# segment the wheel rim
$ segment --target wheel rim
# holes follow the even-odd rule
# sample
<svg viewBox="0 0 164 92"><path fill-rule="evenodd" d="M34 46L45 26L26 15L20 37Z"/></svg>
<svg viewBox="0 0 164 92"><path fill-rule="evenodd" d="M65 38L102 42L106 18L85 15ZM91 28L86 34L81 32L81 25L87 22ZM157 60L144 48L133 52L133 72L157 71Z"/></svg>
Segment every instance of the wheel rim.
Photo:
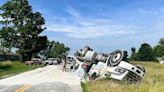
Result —
<svg viewBox="0 0 164 92"><path fill-rule="evenodd" d="M109 60L110 61L108 61L110 66L116 66L117 65L122 61L124 54L122 51L118 50L114 52L113 52Z"/></svg>
<svg viewBox="0 0 164 92"><path fill-rule="evenodd" d="M121 57L121 53L118 53L113 56L113 60L112 60L115 64Z"/></svg>

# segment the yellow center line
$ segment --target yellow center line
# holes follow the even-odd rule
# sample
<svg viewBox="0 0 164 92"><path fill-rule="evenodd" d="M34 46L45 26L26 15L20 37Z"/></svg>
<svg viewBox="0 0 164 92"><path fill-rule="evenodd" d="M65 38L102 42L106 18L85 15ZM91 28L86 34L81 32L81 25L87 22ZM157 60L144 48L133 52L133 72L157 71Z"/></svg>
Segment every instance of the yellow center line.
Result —
<svg viewBox="0 0 164 92"><path fill-rule="evenodd" d="M27 84L23 86L14 92L18 92L27 86L29 85Z"/></svg>
<svg viewBox="0 0 164 92"><path fill-rule="evenodd" d="M14 92L23 92L31 86L31 84L27 84L23 86Z"/></svg>
<svg viewBox="0 0 164 92"><path fill-rule="evenodd" d="M25 87L25 88L20 91L20 92L24 92L26 90L30 87L31 87L31 84L29 84L29 85Z"/></svg>

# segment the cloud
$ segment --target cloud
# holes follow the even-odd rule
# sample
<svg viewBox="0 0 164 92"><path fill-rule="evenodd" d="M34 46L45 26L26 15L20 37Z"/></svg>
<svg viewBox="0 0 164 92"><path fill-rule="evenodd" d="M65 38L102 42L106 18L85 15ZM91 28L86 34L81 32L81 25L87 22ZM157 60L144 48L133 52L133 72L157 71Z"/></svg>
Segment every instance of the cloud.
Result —
<svg viewBox="0 0 164 92"><path fill-rule="evenodd" d="M75 19L78 24L85 26L98 26L105 25L109 25L111 21L108 19L103 19L95 18L97 19L87 18L80 18L82 19L79 18L77 19Z"/></svg>
<svg viewBox="0 0 164 92"><path fill-rule="evenodd" d="M149 14L154 14L152 15L157 14L159 14L161 12L159 11L163 9L159 9L155 10L157 9L152 10L148 10L140 8L139 8L136 10L142 14L148 15Z"/></svg>
<svg viewBox="0 0 164 92"><path fill-rule="evenodd" d="M67 5L67 7L66 11L71 15L74 17L78 17L77 18L81 17L80 14L80 12L79 12L72 7L73 6Z"/></svg>
<svg viewBox="0 0 164 92"><path fill-rule="evenodd" d="M137 11L143 14L149 14L150 12L140 8L138 9L137 10Z"/></svg>
<svg viewBox="0 0 164 92"><path fill-rule="evenodd" d="M86 29L81 29L81 31L80 32L76 31L72 32L74 33L67 34L71 37L80 38L95 38L103 36L107 36L109 34L113 34L113 32L107 31L109 32L102 30L101 30L94 28L84 28Z"/></svg>
<svg viewBox="0 0 164 92"><path fill-rule="evenodd" d="M46 31L59 33L63 33L65 35L69 37L76 38L86 39L91 38L97 38L106 36L121 35L127 35L135 33L130 30L129 29L130 25L126 25L118 24L113 23L110 19L102 18L93 18L85 16L85 17L81 15L81 13L77 10L72 7L73 6L67 5L67 8L65 12L66 13L70 14L72 16L64 16L54 15L53 13L46 17L47 20L46 25L47 29ZM47 9L40 9L40 11L44 12L45 16L46 15L50 13L51 13L49 9L46 13Z"/></svg>
<svg viewBox="0 0 164 92"><path fill-rule="evenodd" d="M70 37L79 38L96 38L105 36L118 35L126 35L134 33L132 32L127 29L124 28L128 28L128 27L121 25L116 25L106 24L102 25L100 21L100 23L98 22L94 22L96 21L95 19L93 23L93 21L90 21L91 25L92 23L93 25L86 26L85 23L83 26L82 24L78 26L77 25L65 24L66 25L53 23L52 24L47 26L47 31L56 32L60 32L64 33Z"/></svg>
<svg viewBox="0 0 164 92"><path fill-rule="evenodd" d="M59 32L72 33L73 31L74 29L75 31L75 27L74 27L67 25L61 25L55 24L51 24L47 26L47 30L50 31L55 32Z"/></svg>

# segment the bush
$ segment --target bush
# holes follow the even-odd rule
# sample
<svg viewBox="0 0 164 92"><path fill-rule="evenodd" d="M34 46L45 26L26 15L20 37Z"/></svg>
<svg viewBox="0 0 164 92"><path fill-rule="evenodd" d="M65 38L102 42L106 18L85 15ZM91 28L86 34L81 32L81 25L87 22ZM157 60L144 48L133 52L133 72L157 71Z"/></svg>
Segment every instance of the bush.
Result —
<svg viewBox="0 0 164 92"><path fill-rule="evenodd" d="M0 64L0 68L3 69L9 68L13 66L11 65L13 65L11 61L2 61Z"/></svg>

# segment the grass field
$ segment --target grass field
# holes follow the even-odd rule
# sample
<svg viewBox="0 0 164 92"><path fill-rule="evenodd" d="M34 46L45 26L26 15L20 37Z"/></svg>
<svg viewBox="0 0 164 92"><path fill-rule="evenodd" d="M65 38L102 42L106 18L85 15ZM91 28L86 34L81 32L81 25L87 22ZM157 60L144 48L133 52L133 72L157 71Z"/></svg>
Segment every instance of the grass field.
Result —
<svg viewBox="0 0 164 92"><path fill-rule="evenodd" d="M6 61L8 62L4 61L2 62L1 60L0 65L0 79L5 77L17 74L27 71L40 67L44 66L42 65L30 65L28 66L23 63L19 61L14 61L10 62L12 61Z"/></svg>
<svg viewBox="0 0 164 92"><path fill-rule="evenodd" d="M160 63L146 62L131 62L134 64L139 64L144 66L146 70L146 74L144 78L141 82L140 84L128 84L119 82L112 80L106 79L94 82L89 82L85 84L82 84L83 90L85 92L164 92L164 64L162 65L158 64Z"/></svg>

